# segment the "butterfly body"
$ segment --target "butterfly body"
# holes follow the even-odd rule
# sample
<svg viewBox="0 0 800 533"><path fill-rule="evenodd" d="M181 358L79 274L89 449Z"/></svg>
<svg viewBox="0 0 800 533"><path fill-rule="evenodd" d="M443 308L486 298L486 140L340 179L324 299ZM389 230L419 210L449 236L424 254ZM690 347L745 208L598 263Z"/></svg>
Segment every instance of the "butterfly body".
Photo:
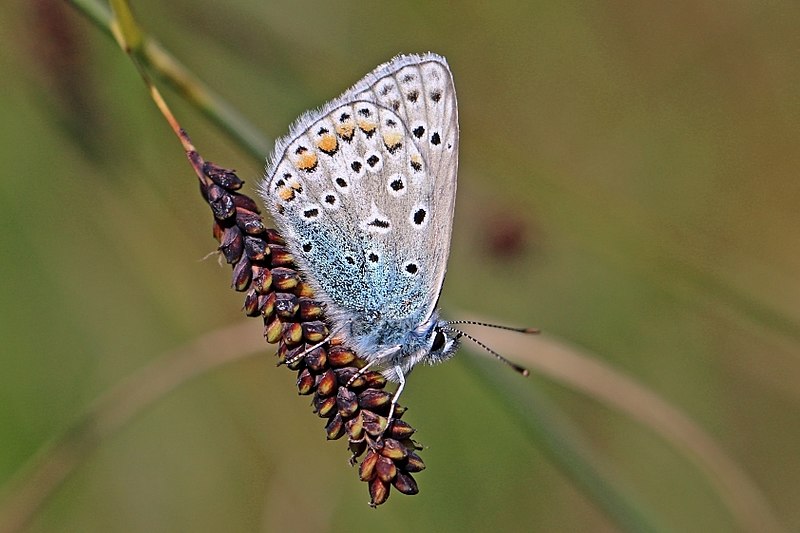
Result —
<svg viewBox="0 0 800 533"><path fill-rule="evenodd" d="M279 140L259 190L303 275L325 306L331 329L367 361L381 367L387 378L403 383L403 378L417 363L435 363L451 357L458 346L458 338L439 317L436 307L446 271L455 199L458 150L458 125L455 92L449 68L443 57L428 54L400 56L377 68L340 97L298 119L287 136Z"/></svg>

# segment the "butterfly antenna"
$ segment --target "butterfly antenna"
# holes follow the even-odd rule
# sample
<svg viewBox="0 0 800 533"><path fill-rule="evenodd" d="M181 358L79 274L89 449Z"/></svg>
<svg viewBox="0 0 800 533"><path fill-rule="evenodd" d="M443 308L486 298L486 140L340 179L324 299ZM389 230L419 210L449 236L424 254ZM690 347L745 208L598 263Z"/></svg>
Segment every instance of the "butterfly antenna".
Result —
<svg viewBox="0 0 800 533"><path fill-rule="evenodd" d="M485 350L496 358L516 371L526 377L530 374L529 370L510 361L474 337L460 330L453 328L447 327L441 329L456 334L457 338L466 337ZM523 332L527 332L527 330L519 330L514 328L488 325L487 326ZM472 322L462 321L458 323L480 324Z"/></svg>
<svg viewBox="0 0 800 533"><path fill-rule="evenodd" d="M467 320L460 320L456 321L448 321L446 325L457 325L461 324L470 325L474 325L493 328L528 334L536 334L540 333L540 330L535 328L519 328L475 321Z"/></svg>

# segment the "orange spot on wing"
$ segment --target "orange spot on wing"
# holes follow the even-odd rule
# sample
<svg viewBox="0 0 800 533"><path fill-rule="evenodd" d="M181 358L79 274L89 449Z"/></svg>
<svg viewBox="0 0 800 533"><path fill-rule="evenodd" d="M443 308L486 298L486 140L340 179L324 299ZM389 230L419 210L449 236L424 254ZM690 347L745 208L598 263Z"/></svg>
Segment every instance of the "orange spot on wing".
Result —
<svg viewBox="0 0 800 533"><path fill-rule="evenodd" d="M393 148L399 145L403 137L401 133L397 132L388 132L384 134L383 133L383 137L385 145L390 148Z"/></svg>
<svg viewBox="0 0 800 533"><path fill-rule="evenodd" d="M294 199L295 195L295 191L288 187L284 186L279 188L277 192L280 198L285 201L290 201Z"/></svg>
<svg viewBox="0 0 800 533"><path fill-rule="evenodd" d="M358 123L359 128L366 133L370 133L376 129L377 125L375 122L367 120L359 120Z"/></svg>
<svg viewBox="0 0 800 533"><path fill-rule="evenodd" d="M334 152L336 150L338 143L334 135L329 133L322 136L317 143L318 148L322 151L328 153Z"/></svg>
<svg viewBox="0 0 800 533"><path fill-rule="evenodd" d="M296 167L300 170L308 170L312 169L316 166L318 158L315 152L306 151L299 155L295 163Z"/></svg>
<svg viewBox="0 0 800 533"><path fill-rule="evenodd" d="M351 120L350 122L343 123L336 126L336 131L343 139L348 140L352 139L354 131L354 124Z"/></svg>

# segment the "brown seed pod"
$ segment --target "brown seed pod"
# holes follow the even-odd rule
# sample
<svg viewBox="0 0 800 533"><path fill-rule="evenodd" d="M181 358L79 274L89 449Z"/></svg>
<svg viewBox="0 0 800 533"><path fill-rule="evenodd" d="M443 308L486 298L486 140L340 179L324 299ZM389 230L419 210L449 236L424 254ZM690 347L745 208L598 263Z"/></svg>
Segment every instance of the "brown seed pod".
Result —
<svg viewBox="0 0 800 533"><path fill-rule="evenodd" d="M264 336L268 343L277 343L277 362L297 372L296 384L299 394L312 396L312 408L319 417L326 419L325 432L327 440L335 440L346 436L354 465L361 459L358 478L368 483L371 507L381 505L388 499L392 485L402 494L416 494L419 489L411 474L426 468L416 451L420 448L411 438L416 429L401 419L406 408L398 404L391 424L387 427L387 416L393 394L385 390L387 379L378 371L361 371L366 362L335 338L327 341L330 330L326 323L323 304L314 299L313 290L303 280L283 239L277 231L264 225L256 202L239 192L242 182L233 171L205 161L195 152L189 152L189 159L198 171L202 195L211 208L214 219L213 233L219 244L220 253L233 268L232 285L235 290L245 292L244 311L247 316L262 316L264 324Z"/></svg>

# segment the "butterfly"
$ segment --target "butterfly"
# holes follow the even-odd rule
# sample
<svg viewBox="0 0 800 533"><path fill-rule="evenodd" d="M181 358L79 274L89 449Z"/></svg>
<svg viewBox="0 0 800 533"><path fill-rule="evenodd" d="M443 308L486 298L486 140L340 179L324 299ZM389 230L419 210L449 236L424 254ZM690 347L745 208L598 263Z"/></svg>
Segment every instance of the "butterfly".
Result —
<svg viewBox="0 0 800 533"><path fill-rule="evenodd" d="M452 75L446 59L430 52L423 55L400 55L375 69L338 98L298 118L286 136L278 140L259 191L307 283L326 308L332 335L338 335L371 366L379 367L387 379L400 383L393 398L389 421L405 384L405 377L418 363L435 364L451 358L458 348L463 333L441 318L437 306L447 267L456 194L459 134L457 100Z"/></svg>

